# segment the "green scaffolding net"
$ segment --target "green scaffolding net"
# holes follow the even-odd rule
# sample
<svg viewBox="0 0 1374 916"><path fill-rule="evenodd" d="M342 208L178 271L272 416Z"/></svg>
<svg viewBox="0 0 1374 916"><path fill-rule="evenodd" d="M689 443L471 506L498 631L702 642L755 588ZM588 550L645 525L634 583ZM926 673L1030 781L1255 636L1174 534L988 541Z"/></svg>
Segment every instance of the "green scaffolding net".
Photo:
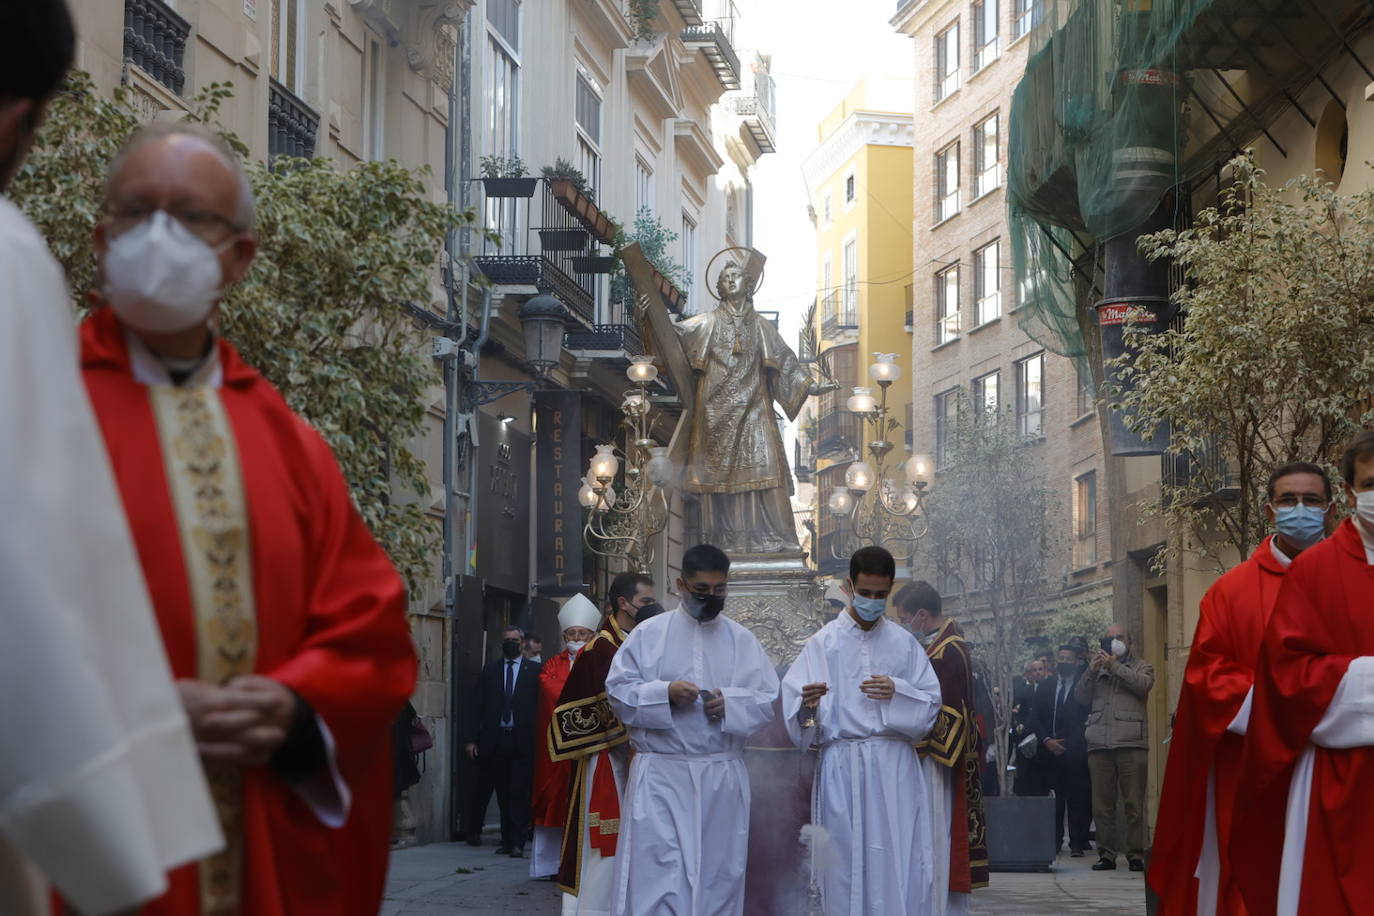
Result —
<svg viewBox="0 0 1374 916"><path fill-rule="evenodd" d="M1374 0L1035 0L1027 69L1014 94L1009 127L1008 213L1021 323L1028 334L1055 352L1080 358L1085 352L1082 312L1101 296L1100 271L1094 269L1096 245L1134 230L1158 211L1168 192L1220 174L1226 160L1261 142L1285 157L1290 153L1266 131L1279 115L1293 108L1314 127L1322 110L1300 100L1308 87L1319 81L1332 101L1343 106L1359 100L1341 98L1319 75L1336 56L1345 54L1374 76L1346 39L1374 19ZM1185 208L1187 193L1172 196Z"/></svg>

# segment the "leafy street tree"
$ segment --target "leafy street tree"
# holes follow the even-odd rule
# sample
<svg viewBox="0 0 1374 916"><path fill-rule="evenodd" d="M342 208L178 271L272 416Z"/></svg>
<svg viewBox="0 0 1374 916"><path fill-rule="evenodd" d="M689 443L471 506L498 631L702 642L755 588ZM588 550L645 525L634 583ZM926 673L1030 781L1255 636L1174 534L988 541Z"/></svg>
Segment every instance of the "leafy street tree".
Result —
<svg viewBox="0 0 1374 916"><path fill-rule="evenodd" d="M1145 511L1163 516L1172 531L1189 539L1189 547L1221 568L1250 553L1267 532L1262 508L1268 473L1285 462L1303 460L1330 466L1345 440L1374 423L1370 399L1374 378L1374 190L1343 198L1330 183L1306 175L1280 188L1267 186L1253 161L1242 156L1231 163L1235 183L1222 192L1218 205L1199 213L1192 229L1164 231L1141 240L1142 249L1152 258L1170 258L1187 277L1174 296L1185 318L1164 333L1148 334L1141 325L1128 328L1128 340L1136 352L1117 363L1131 381L1132 391L1105 393L1143 431L1168 423L1173 435L1166 457L1178 471L1165 480L1160 499ZM1182 546L1177 537L1169 553L1176 555Z"/></svg>
<svg viewBox="0 0 1374 916"><path fill-rule="evenodd" d="M432 570L438 524L426 514L429 492L425 464L413 448L423 429L426 405L436 399L441 377L423 353L424 338L404 307L408 302L424 307L441 296L437 266L446 232L472 223L473 216L434 202L421 179L396 162L367 162L340 171L330 160L278 160L269 165L255 161L247 168L257 201L260 251L250 276L222 303L221 320L226 336L329 441L342 467L361 513L415 593ZM107 163L140 121L127 91L102 99L85 74L74 74L66 91L53 100L33 153L12 187L12 198L36 222L66 270L79 308L98 285L89 232L98 219ZM192 101L193 115L211 124L230 87L216 84ZM226 134L231 144L246 152L239 140Z"/></svg>
<svg viewBox="0 0 1374 916"><path fill-rule="evenodd" d="M1030 621L1049 608L1057 595L1062 541L1052 525L1054 509L1037 449L1027 447L1011 412L962 411L949 440L936 484L926 506L931 530L921 544L938 576L941 593L962 595L958 618L986 669L995 712L993 735L1005 735L1010 722L1013 678L1020 673ZM1001 793L1007 794L1006 749L1003 741L995 742Z"/></svg>

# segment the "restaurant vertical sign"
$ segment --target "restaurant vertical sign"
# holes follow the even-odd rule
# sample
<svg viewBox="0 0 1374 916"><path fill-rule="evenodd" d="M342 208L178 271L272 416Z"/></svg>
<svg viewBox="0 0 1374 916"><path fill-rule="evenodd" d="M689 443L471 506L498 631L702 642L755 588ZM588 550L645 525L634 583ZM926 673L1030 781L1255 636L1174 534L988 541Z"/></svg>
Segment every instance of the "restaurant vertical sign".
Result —
<svg viewBox="0 0 1374 916"><path fill-rule="evenodd" d="M581 484L581 392L566 390L535 391L536 438L536 572L537 594L541 597L569 596L582 590L582 510L577 497Z"/></svg>

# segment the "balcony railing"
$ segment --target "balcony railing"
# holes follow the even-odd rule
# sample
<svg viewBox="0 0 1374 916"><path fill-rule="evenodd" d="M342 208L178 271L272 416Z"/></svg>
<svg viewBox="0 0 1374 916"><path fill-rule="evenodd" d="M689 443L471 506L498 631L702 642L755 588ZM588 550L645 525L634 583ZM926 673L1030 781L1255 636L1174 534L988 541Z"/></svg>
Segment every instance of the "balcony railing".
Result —
<svg viewBox="0 0 1374 916"><path fill-rule="evenodd" d="M816 452L817 456L824 456L837 452L859 449L862 436L859 418L844 407L842 403L822 412L817 421L817 431Z"/></svg>
<svg viewBox="0 0 1374 916"><path fill-rule="evenodd" d="M733 98L733 108L762 154L776 152L776 133L774 91L774 84L766 62L759 54L753 54L753 59L750 63L750 80L744 91Z"/></svg>
<svg viewBox="0 0 1374 916"><path fill-rule="evenodd" d="M642 355L645 351L639 327L632 316L628 315L622 307L613 305L603 310L602 317L604 323L599 323L588 329L578 328L565 333L564 347L571 351L576 351L583 355L614 359Z"/></svg>
<svg viewBox="0 0 1374 916"><path fill-rule="evenodd" d="M1200 453L1190 455L1166 454L1162 456L1162 476L1166 489L1166 500L1171 499L1180 491L1191 496L1191 503L1200 507L1217 502L1232 504L1240 493L1228 462L1216 447L1209 447Z"/></svg>
<svg viewBox="0 0 1374 916"><path fill-rule="evenodd" d="M708 14L700 24L690 25L681 32L681 39L688 48L700 48L708 59L722 88L729 90L741 89L741 64L737 53L734 48L735 28L738 12L733 0L714 0L714 15Z"/></svg>
<svg viewBox="0 0 1374 916"><path fill-rule="evenodd" d="M673 0L674 4L685 23L689 26L700 25L703 21L701 5L701 0Z"/></svg>
<svg viewBox="0 0 1374 916"><path fill-rule="evenodd" d="M270 159L279 156L314 158L319 116L303 101L275 80L270 80L269 91L268 146Z"/></svg>
<svg viewBox="0 0 1374 916"><path fill-rule="evenodd" d="M185 47L190 31L190 24L160 0L125 0L124 13L123 55L125 60L137 66L160 84L177 95L181 95L185 84L184 57Z"/></svg>

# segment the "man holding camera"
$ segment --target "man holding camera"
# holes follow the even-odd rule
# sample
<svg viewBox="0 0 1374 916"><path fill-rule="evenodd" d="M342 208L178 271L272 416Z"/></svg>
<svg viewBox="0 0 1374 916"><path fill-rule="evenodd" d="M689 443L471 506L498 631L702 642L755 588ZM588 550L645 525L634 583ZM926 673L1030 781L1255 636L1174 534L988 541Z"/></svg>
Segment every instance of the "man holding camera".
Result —
<svg viewBox="0 0 1374 916"><path fill-rule="evenodd" d="M1090 661L1088 673L1079 679L1074 689L1075 700L1090 709L1085 731L1092 788L1093 817L1097 827L1098 862L1092 868L1097 871L1114 870L1121 840L1116 819L1117 797L1123 799L1126 818L1125 851L1130 871L1144 871L1145 807L1148 750L1146 702L1155 680L1153 667L1132 655L1133 640L1120 624L1112 624L1101 641L1101 648Z"/></svg>

